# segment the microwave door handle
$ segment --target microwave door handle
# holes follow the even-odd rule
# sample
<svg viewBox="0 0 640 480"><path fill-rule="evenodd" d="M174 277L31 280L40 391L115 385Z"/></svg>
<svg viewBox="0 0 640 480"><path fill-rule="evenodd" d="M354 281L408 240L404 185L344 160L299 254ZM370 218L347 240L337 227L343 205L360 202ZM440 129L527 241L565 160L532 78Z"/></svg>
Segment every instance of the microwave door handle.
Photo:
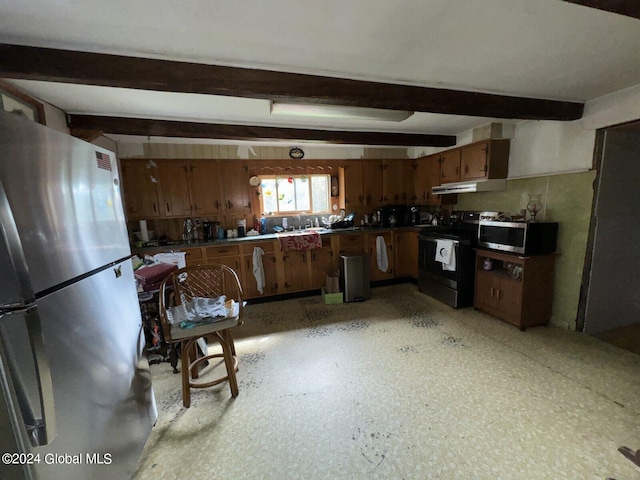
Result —
<svg viewBox="0 0 640 480"><path fill-rule="evenodd" d="M24 252L18 231L2 181L0 181L0 241L4 241L17 285L21 303L17 304L0 304L0 322L5 321L8 316L22 313L26 325L35 372L42 418L37 418L20 377L16 375L19 366L11 363L12 358L3 354L1 360L6 361L9 368L5 371L9 374L8 379L14 380L19 405L21 405L23 419L33 446L46 445L56 436L55 413L53 399L53 388L48 358L45 350L40 317L35 303L35 294L31 282ZM4 339L0 337L0 349L6 350L2 343Z"/></svg>

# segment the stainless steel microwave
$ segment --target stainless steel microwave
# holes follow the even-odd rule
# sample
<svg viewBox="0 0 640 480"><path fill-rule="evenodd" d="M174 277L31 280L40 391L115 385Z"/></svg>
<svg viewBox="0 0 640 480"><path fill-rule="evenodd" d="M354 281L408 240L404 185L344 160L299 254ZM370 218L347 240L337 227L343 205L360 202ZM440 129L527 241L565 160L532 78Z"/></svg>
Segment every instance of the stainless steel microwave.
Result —
<svg viewBox="0 0 640 480"><path fill-rule="evenodd" d="M521 254L546 254L555 252L557 243L558 222L538 222L534 223L516 222L486 221L480 220L478 231L478 246L492 249Z"/></svg>

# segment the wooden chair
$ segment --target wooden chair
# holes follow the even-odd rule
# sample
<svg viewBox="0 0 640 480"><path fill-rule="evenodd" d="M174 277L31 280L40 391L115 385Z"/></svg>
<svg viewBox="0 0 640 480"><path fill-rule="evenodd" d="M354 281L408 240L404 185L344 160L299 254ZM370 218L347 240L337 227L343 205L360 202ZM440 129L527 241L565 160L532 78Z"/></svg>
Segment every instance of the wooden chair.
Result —
<svg viewBox="0 0 640 480"><path fill-rule="evenodd" d="M191 388L207 388L228 380L232 397L236 397L238 393L236 374L238 363L231 329L241 324L243 315L242 288L236 273L230 268L224 265L200 265L186 267L173 272L162 281L159 293L159 315L166 342L181 347L181 363L183 404L187 409L190 405ZM238 305L237 314L211 323L197 324L191 328L182 328L178 323L169 323L169 309L197 298L217 298L226 295L227 302L233 299ZM199 376L200 366L214 358L223 358L226 369L226 375L213 381L205 382L194 382ZM197 341L201 338L210 341L216 341L222 346L222 353L199 355Z"/></svg>

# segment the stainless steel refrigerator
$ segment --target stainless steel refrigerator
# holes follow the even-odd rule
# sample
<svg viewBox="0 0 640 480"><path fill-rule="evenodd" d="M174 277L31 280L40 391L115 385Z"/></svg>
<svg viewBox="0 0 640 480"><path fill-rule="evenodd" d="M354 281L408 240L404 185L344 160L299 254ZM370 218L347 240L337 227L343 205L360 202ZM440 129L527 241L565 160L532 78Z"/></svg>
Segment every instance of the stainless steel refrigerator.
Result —
<svg viewBox="0 0 640 480"><path fill-rule="evenodd" d="M157 416L148 363L143 352L144 340L122 204L116 157L112 152L0 110L0 455L0 479L126 479L132 477L140 454Z"/></svg>

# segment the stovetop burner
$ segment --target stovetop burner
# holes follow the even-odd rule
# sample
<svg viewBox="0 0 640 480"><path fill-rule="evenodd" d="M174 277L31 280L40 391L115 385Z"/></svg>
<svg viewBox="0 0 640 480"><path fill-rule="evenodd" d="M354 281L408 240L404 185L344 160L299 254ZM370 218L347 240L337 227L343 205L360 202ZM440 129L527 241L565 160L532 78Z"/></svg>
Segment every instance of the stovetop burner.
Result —
<svg viewBox="0 0 640 480"><path fill-rule="evenodd" d="M473 245L477 244L479 212L463 211L453 211L450 217L450 224L441 226L430 227L421 229L420 235L432 238L443 238L457 240L468 240Z"/></svg>

